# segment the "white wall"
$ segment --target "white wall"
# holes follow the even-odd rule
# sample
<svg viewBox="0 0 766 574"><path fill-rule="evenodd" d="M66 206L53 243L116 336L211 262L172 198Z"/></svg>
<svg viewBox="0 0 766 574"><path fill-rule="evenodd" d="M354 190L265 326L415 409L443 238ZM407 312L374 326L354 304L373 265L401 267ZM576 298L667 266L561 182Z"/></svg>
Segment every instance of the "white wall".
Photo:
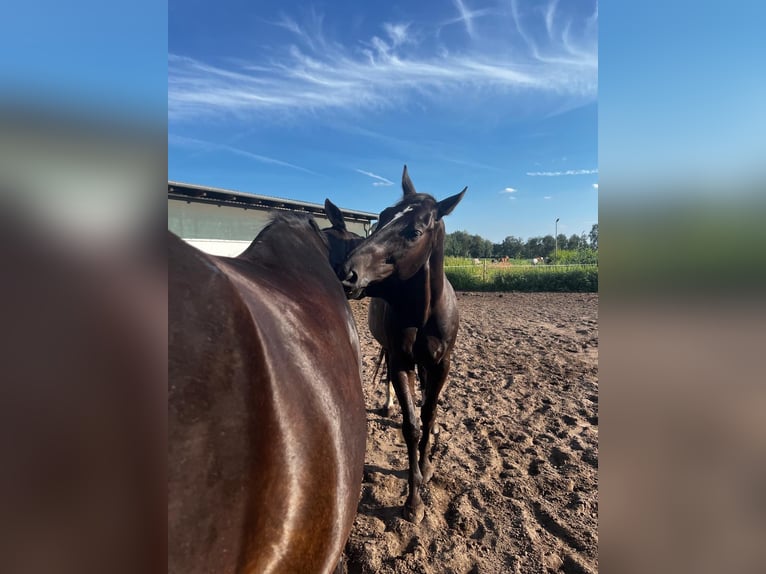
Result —
<svg viewBox="0 0 766 574"><path fill-rule="evenodd" d="M205 252L215 255L236 256L246 249L257 235L270 221L271 213L267 211L194 202L189 202L182 200L168 199L168 229L192 245ZM349 230L364 236L366 231L361 223L346 222ZM315 219L320 228L330 227L330 222L326 218L315 215Z"/></svg>

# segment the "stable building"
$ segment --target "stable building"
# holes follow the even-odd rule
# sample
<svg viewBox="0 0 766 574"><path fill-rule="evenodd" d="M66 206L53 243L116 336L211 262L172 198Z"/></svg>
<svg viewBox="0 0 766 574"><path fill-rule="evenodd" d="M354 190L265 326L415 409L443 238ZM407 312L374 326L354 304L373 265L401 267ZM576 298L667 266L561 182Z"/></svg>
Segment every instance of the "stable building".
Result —
<svg viewBox="0 0 766 574"><path fill-rule="evenodd" d="M168 181L168 229L189 243L203 251L214 255L237 256L247 248L259 232L267 225L274 210L286 210L310 213L321 228L330 227L330 223L325 214L324 205L172 181ZM348 230L366 237L370 233L372 222L378 220L378 214L341 208Z"/></svg>

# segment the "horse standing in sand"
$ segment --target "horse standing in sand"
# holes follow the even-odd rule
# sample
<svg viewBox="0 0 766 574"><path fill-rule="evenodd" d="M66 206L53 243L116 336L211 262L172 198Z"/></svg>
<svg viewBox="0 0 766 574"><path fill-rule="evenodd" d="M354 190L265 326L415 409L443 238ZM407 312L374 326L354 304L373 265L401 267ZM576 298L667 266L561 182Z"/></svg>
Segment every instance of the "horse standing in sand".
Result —
<svg viewBox="0 0 766 574"><path fill-rule="evenodd" d="M404 518L416 523L422 520L425 511L419 488L434 475L430 456L430 438L434 425L438 398L449 372L451 354L458 330L459 319L455 293L444 273L444 246L445 230L443 217L452 212L468 189L439 202L427 194L417 193L405 167L402 178L403 197L401 201L381 212L376 230L351 252L339 275L349 298L373 297L369 310L370 330L383 346L387 356L387 368L403 413L403 433L407 444L409 463L409 494L404 507ZM416 367L423 391L423 399L420 417L416 411L414 392Z"/></svg>
<svg viewBox="0 0 766 574"><path fill-rule="evenodd" d="M168 572L178 574L307 572L328 573L336 568L353 523L361 490L366 434L366 415L360 376L360 348L354 320L343 290L330 265L327 240L311 217L288 214L276 216L239 258L207 256L171 234L169 238Z"/></svg>

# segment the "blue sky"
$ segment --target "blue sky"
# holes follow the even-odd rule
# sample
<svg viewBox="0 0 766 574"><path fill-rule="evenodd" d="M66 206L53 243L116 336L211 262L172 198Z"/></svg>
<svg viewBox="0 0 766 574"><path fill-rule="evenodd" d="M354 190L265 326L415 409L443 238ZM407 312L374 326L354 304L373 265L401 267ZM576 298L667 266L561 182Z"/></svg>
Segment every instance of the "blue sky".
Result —
<svg viewBox="0 0 766 574"><path fill-rule="evenodd" d="M588 232L598 218L598 8L595 1L503 1L457 0L391 3L262 1L169 2L168 20L168 179L322 203L327 196L342 207L377 212L399 200L402 164L407 164L416 189L443 198L469 186L466 196L446 222L448 231L464 230L497 242L510 235L525 238L553 233L556 217L560 234Z"/></svg>

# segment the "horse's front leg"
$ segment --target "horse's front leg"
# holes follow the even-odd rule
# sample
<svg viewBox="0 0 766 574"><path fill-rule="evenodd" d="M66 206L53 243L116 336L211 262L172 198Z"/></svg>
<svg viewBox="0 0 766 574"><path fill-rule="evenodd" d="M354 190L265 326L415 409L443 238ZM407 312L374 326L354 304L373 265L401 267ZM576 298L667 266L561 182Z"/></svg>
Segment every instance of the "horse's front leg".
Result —
<svg viewBox="0 0 766 574"><path fill-rule="evenodd" d="M433 468L430 455L430 442L434 427L439 396L445 384L450 365L450 357L448 353L441 362L421 370L421 376L424 394L424 398L421 413L423 431L419 446L419 464L424 484L428 483L433 475Z"/></svg>
<svg viewBox="0 0 766 574"><path fill-rule="evenodd" d="M423 479L419 465L418 456L418 447L422 434L420 420L414 402L414 371L410 369L397 369L392 371L395 391L401 406L403 415L403 424L402 429L408 451L409 471L409 494L405 505L403 514L405 519L416 524L422 521L424 514L424 506L420 494L420 489Z"/></svg>

